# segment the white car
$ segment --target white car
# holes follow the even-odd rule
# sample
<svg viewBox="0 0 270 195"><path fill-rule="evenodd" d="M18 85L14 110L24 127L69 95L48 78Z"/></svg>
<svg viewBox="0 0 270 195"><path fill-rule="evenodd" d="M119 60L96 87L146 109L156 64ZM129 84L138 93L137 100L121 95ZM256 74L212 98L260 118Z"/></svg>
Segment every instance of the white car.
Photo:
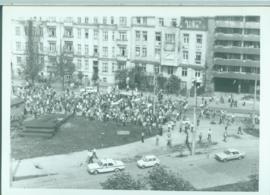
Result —
<svg viewBox="0 0 270 195"><path fill-rule="evenodd" d="M141 159L137 161L137 166L140 168L145 168L154 166L158 166L160 163L160 161L156 156L152 155L148 155L146 156L145 156Z"/></svg>
<svg viewBox="0 0 270 195"><path fill-rule="evenodd" d="M235 149L228 149L224 151L219 153L215 154L215 158L218 160L225 162L231 160L239 159L243 159L245 157L245 153L243 152L241 152Z"/></svg>
<svg viewBox="0 0 270 195"><path fill-rule="evenodd" d="M113 171L117 172L125 169L125 165L122 161L118 160L108 159L102 159L95 163L92 163L88 164L88 172L92 174L104 173L109 172L113 172Z"/></svg>

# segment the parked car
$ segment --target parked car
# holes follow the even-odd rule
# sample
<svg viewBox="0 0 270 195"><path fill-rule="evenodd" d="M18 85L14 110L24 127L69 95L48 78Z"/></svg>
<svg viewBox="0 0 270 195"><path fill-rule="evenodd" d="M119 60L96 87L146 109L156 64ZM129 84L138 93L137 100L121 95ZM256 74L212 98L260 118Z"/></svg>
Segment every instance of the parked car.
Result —
<svg viewBox="0 0 270 195"><path fill-rule="evenodd" d="M146 156L145 156L141 159L137 161L137 166L140 168L145 168L154 166L158 166L160 163L160 161L156 156L152 155L148 155Z"/></svg>
<svg viewBox="0 0 270 195"><path fill-rule="evenodd" d="M215 154L215 158L218 160L225 162L231 160L239 159L243 159L245 157L245 153L235 149L229 149L225 150L224 152L222 152Z"/></svg>
<svg viewBox="0 0 270 195"><path fill-rule="evenodd" d="M88 172L92 174L104 173L109 172L113 172L113 171L117 172L125 169L125 165L122 161L118 160L108 159L102 159L95 163L92 163L88 164Z"/></svg>

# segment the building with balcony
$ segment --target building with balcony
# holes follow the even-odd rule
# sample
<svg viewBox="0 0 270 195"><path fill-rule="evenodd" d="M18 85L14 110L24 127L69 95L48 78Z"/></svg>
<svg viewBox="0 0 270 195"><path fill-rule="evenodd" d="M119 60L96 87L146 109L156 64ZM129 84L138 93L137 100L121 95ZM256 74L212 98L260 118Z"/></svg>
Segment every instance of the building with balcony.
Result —
<svg viewBox="0 0 270 195"><path fill-rule="evenodd" d="M213 43L213 59L212 72L214 88L215 91L246 93L253 93L256 84L259 85L260 65L260 16L219 16L214 18L215 25L213 26L214 30Z"/></svg>

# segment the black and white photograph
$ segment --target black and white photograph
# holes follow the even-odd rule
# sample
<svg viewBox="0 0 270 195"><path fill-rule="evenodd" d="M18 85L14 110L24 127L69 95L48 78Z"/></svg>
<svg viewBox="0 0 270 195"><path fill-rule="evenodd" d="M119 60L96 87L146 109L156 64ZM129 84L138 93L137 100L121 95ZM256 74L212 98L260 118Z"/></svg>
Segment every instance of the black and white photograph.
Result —
<svg viewBox="0 0 270 195"><path fill-rule="evenodd" d="M260 77L262 16L257 12L239 11L230 12L214 11L192 12L191 8L180 12L176 9L126 8L113 9L84 7L65 8L57 7L25 8L15 7L13 13L9 12L3 26L4 58L3 68L8 72L5 82L9 103L7 132L3 134L8 146L8 184L11 189L50 189L174 191L258 192L260 179L260 98L261 92Z"/></svg>

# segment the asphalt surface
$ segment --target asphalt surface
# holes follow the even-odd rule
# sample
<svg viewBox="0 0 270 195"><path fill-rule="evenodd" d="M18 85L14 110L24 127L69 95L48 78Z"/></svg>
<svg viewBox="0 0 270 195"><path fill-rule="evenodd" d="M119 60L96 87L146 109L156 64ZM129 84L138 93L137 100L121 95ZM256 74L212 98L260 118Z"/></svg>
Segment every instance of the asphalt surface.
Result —
<svg viewBox="0 0 270 195"><path fill-rule="evenodd" d="M220 185L224 185L247 180L249 176L258 173L258 161L259 157L258 146L251 144L253 146L241 146L236 148L240 150L246 152L246 157L241 160L236 160L225 162L220 162L214 159L214 153L222 151L222 149L219 149L210 153L210 155L197 155L193 157L182 157L184 158L174 157L170 154L166 154L158 156L162 165L166 166L173 171L177 172L183 176L186 180L190 181L195 188L200 189L212 187ZM112 173L106 173L95 175L89 174L86 170L86 165L81 165L83 166L72 167L64 173L50 176L29 179L21 180L14 182L12 186L16 188L46 188L89 189L101 189L100 183L105 181ZM138 179L141 177L146 176L149 169L152 168L140 169L136 166L136 161L126 163L126 171Z"/></svg>

